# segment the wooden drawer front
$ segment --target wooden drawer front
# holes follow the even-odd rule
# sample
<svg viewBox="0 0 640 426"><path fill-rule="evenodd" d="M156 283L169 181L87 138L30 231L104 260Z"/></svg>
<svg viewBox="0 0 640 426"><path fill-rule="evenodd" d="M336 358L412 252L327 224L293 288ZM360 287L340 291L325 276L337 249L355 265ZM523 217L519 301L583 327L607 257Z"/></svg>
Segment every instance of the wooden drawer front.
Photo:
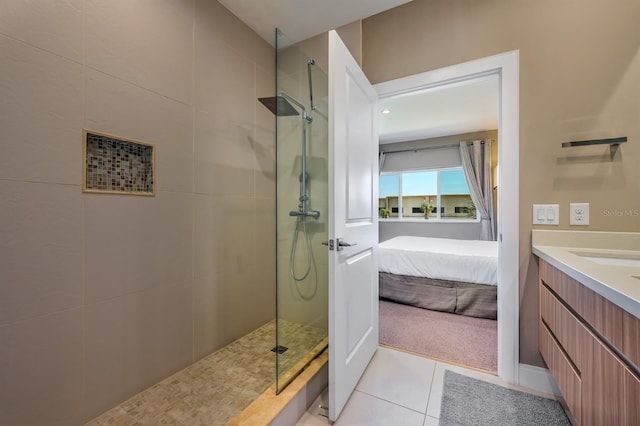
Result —
<svg viewBox="0 0 640 426"><path fill-rule="evenodd" d="M564 300L577 311L581 313L579 308L583 297L582 290L583 286L579 283L553 266L541 259L539 265L539 271L540 279L554 291L560 298Z"/></svg>
<svg viewBox="0 0 640 426"><path fill-rule="evenodd" d="M540 279L550 288L581 317L617 348L621 350L624 346L623 328L619 325L623 323L624 310L554 267L543 260L540 260L539 267Z"/></svg>
<svg viewBox="0 0 640 426"><path fill-rule="evenodd" d="M585 351L589 352L590 356L584 358L587 362L581 376L583 386L583 410L582 417L583 425L593 426L612 425L624 425L625 396L625 366L605 345L600 342L596 336L590 334L588 339L585 343Z"/></svg>
<svg viewBox="0 0 640 426"><path fill-rule="evenodd" d="M582 396L582 384L579 375L573 368L571 364L568 360L545 325L541 322L539 325L539 349L546 363L554 378L571 414L577 425L581 425L581 418L582 410L581 406Z"/></svg>
<svg viewBox="0 0 640 426"><path fill-rule="evenodd" d="M624 334L622 351L628 359L640 370L640 319L625 311L623 313L623 324L622 326ZM640 405L639 401L638 405Z"/></svg>
<svg viewBox="0 0 640 426"><path fill-rule="evenodd" d="M625 370L625 405L626 403L625 412L626 416L625 421L625 425L640 425L640 379L628 370Z"/></svg>
<svg viewBox="0 0 640 426"><path fill-rule="evenodd" d="M544 285L540 285L540 315L553 335L580 372L582 369L584 354L584 349L582 343L588 333L584 327L576 317L563 305L558 300Z"/></svg>

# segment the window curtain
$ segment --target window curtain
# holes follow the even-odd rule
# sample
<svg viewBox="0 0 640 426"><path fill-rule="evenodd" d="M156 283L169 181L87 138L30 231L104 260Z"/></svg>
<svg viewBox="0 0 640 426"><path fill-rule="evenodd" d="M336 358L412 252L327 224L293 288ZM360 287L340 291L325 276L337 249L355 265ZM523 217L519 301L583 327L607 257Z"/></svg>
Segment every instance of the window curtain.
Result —
<svg viewBox="0 0 640 426"><path fill-rule="evenodd" d="M488 139L483 141L477 140L471 142L471 147L467 141L460 141L460 155L465 176L470 192L471 197L476 207L481 219L481 234L480 239L485 240L496 241L494 220L492 186L491 183L491 140Z"/></svg>
<svg viewBox="0 0 640 426"><path fill-rule="evenodd" d="M461 165L459 150L457 144L450 144L441 146L431 147L427 146L423 147L410 148L384 152L384 156L380 158L380 170L383 172L403 172L413 170L423 170L448 167L456 167Z"/></svg>
<svg viewBox="0 0 640 426"><path fill-rule="evenodd" d="M380 152L379 153L379 175L382 173L384 166L386 155L386 153L382 151Z"/></svg>

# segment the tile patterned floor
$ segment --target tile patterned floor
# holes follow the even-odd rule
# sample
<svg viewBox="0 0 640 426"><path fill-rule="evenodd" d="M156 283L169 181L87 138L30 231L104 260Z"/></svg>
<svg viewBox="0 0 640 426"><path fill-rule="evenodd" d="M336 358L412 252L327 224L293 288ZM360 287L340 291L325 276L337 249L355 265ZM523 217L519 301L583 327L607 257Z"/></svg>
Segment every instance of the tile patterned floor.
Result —
<svg viewBox="0 0 640 426"><path fill-rule="evenodd" d="M90 422L90 426L114 425L118 426L159 425L225 425L238 414L273 383L275 372L274 354L270 350L274 345L275 323L271 322L126 401ZM445 369L503 386L515 387L502 382L497 376L452 365L385 347L379 348L334 426L362 425L397 425L434 426L438 424ZM319 406L328 404L326 391L313 403L297 426L320 426L330 424ZM323 331L290 324L288 344L313 346ZM313 336L306 344L304 335ZM293 337L292 329L299 333ZM296 358L293 351L291 363Z"/></svg>
<svg viewBox="0 0 640 426"><path fill-rule="evenodd" d="M280 320L278 325L279 329L279 335L278 344L289 348L286 352L278 355L278 372L279 378L283 378L294 366L298 362L316 347L328 334L327 330L309 326L304 324Z"/></svg>
<svg viewBox="0 0 640 426"><path fill-rule="evenodd" d="M379 425L438 426L445 370L449 370L492 383L529 392L532 390L503 383L497 376L444 363L384 347L379 347L374 357L360 380L338 420L333 424L337 426L358 425ZM327 396L325 391L314 403L296 426L322 426L330 424L319 406L326 405ZM554 397L547 394L536 392L536 394L547 397Z"/></svg>
<svg viewBox="0 0 640 426"><path fill-rule="evenodd" d="M88 423L89 426L188 425L225 425L268 388L275 381L275 354L271 350L275 345L275 321L271 321L258 329L129 399ZM327 331L291 322L281 321L279 326L284 338L279 342L290 349L279 357L283 369L289 368L326 336Z"/></svg>

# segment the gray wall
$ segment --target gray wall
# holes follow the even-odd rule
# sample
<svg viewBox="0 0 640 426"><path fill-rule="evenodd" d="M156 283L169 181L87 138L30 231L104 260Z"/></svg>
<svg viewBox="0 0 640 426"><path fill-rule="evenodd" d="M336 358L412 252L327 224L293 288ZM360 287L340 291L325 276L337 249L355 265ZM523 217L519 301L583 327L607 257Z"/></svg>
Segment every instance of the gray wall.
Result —
<svg viewBox="0 0 640 426"><path fill-rule="evenodd" d="M405 222L391 220L387 221L381 219L379 222L379 241L382 242L397 236L413 236L460 239L467 240L475 240L480 239L480 234L481 230L480 223L447 223L443 222L435 223ZM431 220L424 220L427 222Z"/></svg>

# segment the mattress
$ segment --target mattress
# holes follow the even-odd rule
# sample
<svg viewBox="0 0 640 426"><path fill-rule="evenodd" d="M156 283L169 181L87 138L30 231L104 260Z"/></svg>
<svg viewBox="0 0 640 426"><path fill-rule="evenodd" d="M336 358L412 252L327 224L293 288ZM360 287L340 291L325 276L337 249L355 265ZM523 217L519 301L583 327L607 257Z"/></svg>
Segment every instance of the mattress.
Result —
<svg viewBox="0 0 640 426"><path fill-rule="evenodd" d="M379 271L397 275L418 277L496 286L497 285L498 249L496 241L465 240L408 236L399 236L383 242L379 244Z"/></svg>

